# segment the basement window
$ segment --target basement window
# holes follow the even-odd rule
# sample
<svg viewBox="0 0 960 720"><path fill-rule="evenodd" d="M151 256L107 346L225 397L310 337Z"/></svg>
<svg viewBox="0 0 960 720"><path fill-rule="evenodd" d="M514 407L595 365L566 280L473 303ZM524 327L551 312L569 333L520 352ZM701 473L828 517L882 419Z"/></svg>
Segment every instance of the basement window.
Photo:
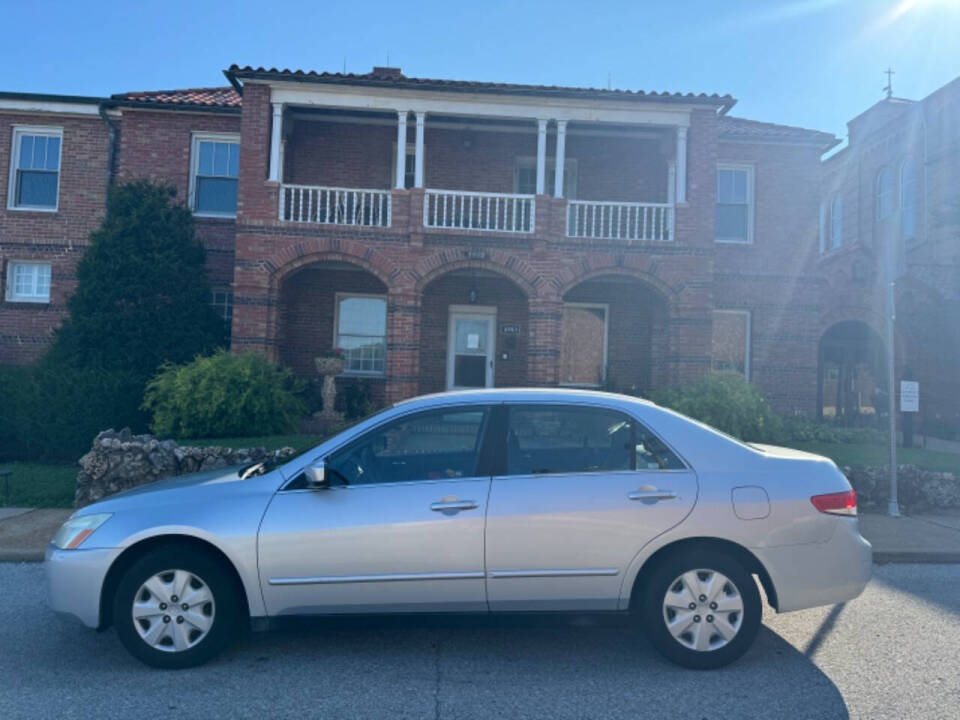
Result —
<svg viewBox="0 0 960 720"><path fill-rule="evenodd" d="M50 303L51 264L47 263L35 262L12 261L8 263L7 272L5 299L10 302Z"/></svg>

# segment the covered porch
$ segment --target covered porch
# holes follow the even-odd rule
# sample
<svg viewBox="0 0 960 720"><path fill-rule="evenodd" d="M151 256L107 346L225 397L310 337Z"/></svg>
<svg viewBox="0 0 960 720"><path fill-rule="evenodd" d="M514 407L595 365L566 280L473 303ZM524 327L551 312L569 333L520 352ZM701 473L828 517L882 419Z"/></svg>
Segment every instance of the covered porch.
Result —
<svg viewBox="0 0 960 720"><path fill-rule="evenodd" d="M686 126L660 125L544 117L533 118L412 111L350 110L337 107L273 104L270 176L279 186L279 220L292 223L387 228L394 226L394 207L400 193L410 192L421 205L409 222L429 231L532 235L538 232L538 210L563 214L550 226L563 228L565 237L591 240L664 241L673 240L674 208L685 200ZM537 203L537 196L556 198L560 202Z"/></svg>

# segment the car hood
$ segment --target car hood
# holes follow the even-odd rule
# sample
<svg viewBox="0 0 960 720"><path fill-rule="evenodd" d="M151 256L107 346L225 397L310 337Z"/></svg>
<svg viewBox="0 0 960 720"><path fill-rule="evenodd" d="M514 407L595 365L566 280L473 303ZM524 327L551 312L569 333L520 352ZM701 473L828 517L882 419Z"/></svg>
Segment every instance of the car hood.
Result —
<svg viewBox="0 0 960 720"><path fill-rule="evenodd" d="M108 496L97 502L83 508L81 514L87 514L91 512L111 512L127 507L146 504L187 501L193 502L228 485L245 483L239 472L246 465L238 465L172 477L125 490Z"/></svg>

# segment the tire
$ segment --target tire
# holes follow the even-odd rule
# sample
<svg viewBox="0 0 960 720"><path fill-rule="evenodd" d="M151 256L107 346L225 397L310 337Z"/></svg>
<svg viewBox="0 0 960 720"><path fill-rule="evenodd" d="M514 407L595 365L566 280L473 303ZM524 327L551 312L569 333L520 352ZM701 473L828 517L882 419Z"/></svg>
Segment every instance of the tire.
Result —
<svg viewBox="0 0 960 720"><path fill-rule="evenodd" d="M216 656L238 633L241 616L241 606L234 578L221 560L193 548L171 545L153 550L135 562L124 574L119 583L114 599L113 618L120 641L132 655L144 663L157 668L176 669L198 666Z"/></svg>
<svg viewBox="0 0 960 720"><path fill-rule="evenodd" d="M659 652L672 662L690 669L713 669L727 665L742 656L753 644L761 623L762 607L760 595L754 578L735 557L718 550L690 548L669 556L655 568L641 592L640 619L649 640Z"/></svg>

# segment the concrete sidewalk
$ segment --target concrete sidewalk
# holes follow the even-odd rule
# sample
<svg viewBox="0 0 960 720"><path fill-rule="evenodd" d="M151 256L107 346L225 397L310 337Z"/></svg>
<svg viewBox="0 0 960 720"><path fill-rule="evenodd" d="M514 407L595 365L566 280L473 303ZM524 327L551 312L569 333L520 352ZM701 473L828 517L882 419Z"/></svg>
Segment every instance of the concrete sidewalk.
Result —
<svg viewBox="0 0 960 720"><path fill-rule="evenodd" d="M882 514L864 513L860 515L860 531L873 545L875 563L899 562L960 563L960 508L947 511L894 518ZM72 513L71 509L0 508L0 562L38 562L43 560L45 548L61 524Z"/></svg>
<svg viewBox="0 0 960 720"><path fill-rule="evenodd" d="M860 518L860 532L873 545L874 561L879 563L900 562L960 563L960 508L893 518L883 514L861 513Z"/></svg>
<svg viewBox="0 0 960 720"><path fill-rule="evenodd" d="M38 562L43 561L46 548L55 533L73 510L65 509L0 508L0 562Z"/></svg>

